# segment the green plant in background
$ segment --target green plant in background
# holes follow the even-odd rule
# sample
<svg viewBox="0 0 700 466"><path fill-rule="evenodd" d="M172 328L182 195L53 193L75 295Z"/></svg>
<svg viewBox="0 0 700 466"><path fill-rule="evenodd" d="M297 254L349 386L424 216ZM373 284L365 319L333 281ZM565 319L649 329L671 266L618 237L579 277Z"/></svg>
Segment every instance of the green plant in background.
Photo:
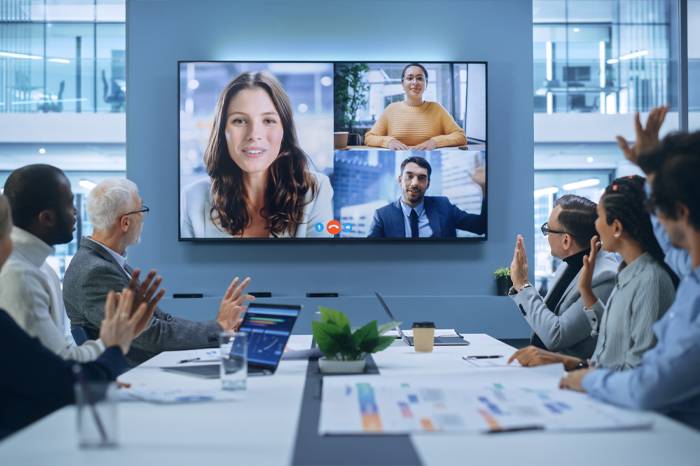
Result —
<svg viewBox="0 0 700 466"><path fill-rule="evenodd" d="M497 278L506 277L510 277L510 269L507 267L501 267L496 269L493 273L496 279Z"/></svg>
<svg viewBox="0 0 700 466"><path fill-rule="evenodd" d="M354 331L351 330L349 319L343 312L325 307L319 306L321 321L312 321L312 334L320 350L327 359L347 361L359 360L365 357L365 355L382 351L392 344L396 339L392 336L383 336L384 333L400 324L394 321L378 326L376 319Z"/></svg>
<svg viewBox="0 0 700 466"><path fill-rule="evenodd" d="M369 69L368 65L364 63L348 63L336 65L334 87L335 125L336 131L347 129L351 134L353 131L357 111L368 102L367 96L369 89L369 84L363 79L365 74Z"/></svg>

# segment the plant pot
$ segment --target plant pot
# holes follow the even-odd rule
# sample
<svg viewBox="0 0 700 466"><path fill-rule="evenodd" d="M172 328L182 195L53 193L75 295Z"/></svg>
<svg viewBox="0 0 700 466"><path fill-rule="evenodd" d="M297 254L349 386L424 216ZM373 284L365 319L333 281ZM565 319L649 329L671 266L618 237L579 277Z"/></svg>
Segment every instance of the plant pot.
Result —
<svg viewBox="0 0 700 466"><path fill-rule="evenodd" d="M510 276L504 276L496 278L496 291L497 295L502 296L508 295L508 292L511 286L513 285Z"/></svg>
<svg viewBox="0 0 700 466"><path fill-rule="evenodd" d="M320 372L327 374L355 374L364 372L366 364L366 360L363 358L359 360L344 361L342 360L328 359L323 357L318 360Z"/></svg>

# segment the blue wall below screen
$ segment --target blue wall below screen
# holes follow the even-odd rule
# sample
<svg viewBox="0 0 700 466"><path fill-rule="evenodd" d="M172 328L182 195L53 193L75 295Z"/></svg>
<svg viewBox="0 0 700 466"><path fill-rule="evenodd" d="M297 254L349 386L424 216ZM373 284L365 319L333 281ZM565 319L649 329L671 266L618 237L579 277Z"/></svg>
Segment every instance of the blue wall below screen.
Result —
<svg viewBox="0 0 700 466"><path fill-rule="evenodd" d="M427 0L285 1L232 2L225 0L172 0L168 1L136 0L127 3L128 91L127 120L127 176L139 185L143 199L150 207L140 245L129 248L129 261L135 265L159 270L165 277L164 285L168 292L200 292L209 295L222 294L233 275L251 275L255 284L250 288L296 299L309 291L335 291L344 296L369 296L374 289L393 296L415 296L405 302L432 303L426 310L440 326L455 326L470 331L489 331L496 336L514 338L528 335L518 311L506 298L484 299L494 288L493 270L510 263L515 235L523 233L531 255L533 235L532 16L530 0ZM407 243L222 243L198 244L178 242L178 191L177 60L354 60L439 61L482 60L488 62L488 240L484 242ZM460 313L479 309L477 318L462 326L452 324ZM361 312L363 299L337 301L352 313ZM194 318L178 303L171 301L165 309Z"/></svg>

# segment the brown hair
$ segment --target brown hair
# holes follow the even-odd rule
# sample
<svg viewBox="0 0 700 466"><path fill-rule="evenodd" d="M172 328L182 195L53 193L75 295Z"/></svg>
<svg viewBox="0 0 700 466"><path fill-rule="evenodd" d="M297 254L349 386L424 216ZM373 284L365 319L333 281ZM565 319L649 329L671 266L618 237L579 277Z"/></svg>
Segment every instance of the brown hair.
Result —
<svg viewBox="0 0 700 466"><path fill-rule="evenodd" d="M12 218L10 205L7 199L7 197L0 193L0 238L3 238L9 234L12 226Z"/></svg>
<svg viewBox="0 0 700 466"><path fill-rule="evenodd" d="M232 235L241 235L251 221L246 202L246 195L242 171L233 160L228 150L225 136L226 116L230 101L241 90L259 88L265 91L271 99L280 117L283 130L283 137L279 154L269 167L267 172L268 180L263 207L259 213L267 220L267 228L274 237L287 232L293 236L303 220L306 193L311 189L314 198L318 189L316 181L310 172L307 156L299 146L294 125L291 105L288 97L281 85L273 76L265 72L243 73L230 82L222 91L217 101L212 129L204 157L204 162L211 180L211 191L212 205L210 216L213 222Z"/></svg>

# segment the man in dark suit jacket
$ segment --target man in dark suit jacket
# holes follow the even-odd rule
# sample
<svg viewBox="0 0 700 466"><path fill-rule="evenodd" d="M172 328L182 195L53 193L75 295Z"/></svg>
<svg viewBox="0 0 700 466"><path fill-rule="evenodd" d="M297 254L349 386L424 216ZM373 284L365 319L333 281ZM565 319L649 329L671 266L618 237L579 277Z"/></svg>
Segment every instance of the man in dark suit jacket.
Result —
<svg viewBox="0 0 700 466"><path fill-rule="evenodd" d="M138 279L138 271L133 270L126 262L126 248L139 240L147 207L143 205L135 183L125 179L107 179L93 188L88 199L87 211L94 228L93 236L81 238L80 247L64 274L63 295L66 310L73 326L81 326L89 338L97 334L104 315L104 303L108 292L130 286L135 287L134 281ZM236 277L226 291L215 320L198 322L177 318L157 308L150 326L135 340L127 356L129 364L136 365L164 351L214 347L218 345L218 335L223 330L234 330L239 324L243 302L254 299L243 292L250 279L240 282ZM154 280L155 270L151 272L140 288L150 288L148 295L152 294L160 283L160 277Z"/></svg>
<svg viewBox="0 0 700 466"><path fill-rule="evenodd" d="M482 202L481 213L477 215L465 212L450 202L447 197L424 196L430 184L431 166L425 158L413 156L403 161L398 181L402 189L402 197L396 201L376 210L368 238L393 237L403 238L436 237L456 237L458 229L478 234L484 234L486 230L485 196ZM484 190L485 178L483 169L478 169L473 178Z"/></svg>

